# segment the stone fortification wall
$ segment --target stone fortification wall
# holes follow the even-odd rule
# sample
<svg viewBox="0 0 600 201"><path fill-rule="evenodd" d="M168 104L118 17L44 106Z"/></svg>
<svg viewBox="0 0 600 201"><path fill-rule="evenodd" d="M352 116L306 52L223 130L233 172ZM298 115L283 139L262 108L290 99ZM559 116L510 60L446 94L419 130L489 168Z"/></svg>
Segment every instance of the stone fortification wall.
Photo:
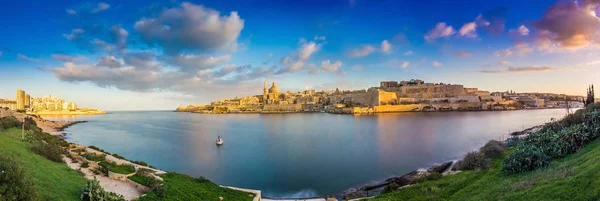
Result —
<svg viewBox="0 0 600 201"><path fill-rule="evenodd" d="M402 86L400 89L400 94L402 97L419 98L434 98L455 97L458 95L462 95L466 94L463 85L442 85L426 84L421 85L409 86Z"/></svg>
<svg viewBox="0 0 600 201"><path fill-rule="evenodd" d="M263 106L263 111L300 111L304 108L302 108L302 104L282 104L280 105L276 104L272 104L270 105L268 104Z"/></svg>

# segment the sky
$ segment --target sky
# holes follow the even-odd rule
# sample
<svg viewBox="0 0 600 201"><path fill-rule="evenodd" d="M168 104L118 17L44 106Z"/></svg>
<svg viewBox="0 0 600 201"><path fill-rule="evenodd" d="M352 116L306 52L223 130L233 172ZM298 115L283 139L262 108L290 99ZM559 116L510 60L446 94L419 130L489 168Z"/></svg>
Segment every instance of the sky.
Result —
<svg viewBox="0 0 600 201"><path fill-rule="evenodd" d="M264 83L276 82L281 91L338 89L353 90L378 86L380 81L421 79L427 82L460 84L489 91L545 92L584 95L589 84L597 83L600 77L600 32L600 0L558 1L544 0L462 1L432 0L428 1L396 0L319 0L291 1L284 0L144 1L129 0L113 1L4 1L0 13L0 98L14 99L17 87L34 96L55 95L76 103L81 107L92 107L108 110L162 110L190 104L205 104L218 99L261 94Z"/></svg>

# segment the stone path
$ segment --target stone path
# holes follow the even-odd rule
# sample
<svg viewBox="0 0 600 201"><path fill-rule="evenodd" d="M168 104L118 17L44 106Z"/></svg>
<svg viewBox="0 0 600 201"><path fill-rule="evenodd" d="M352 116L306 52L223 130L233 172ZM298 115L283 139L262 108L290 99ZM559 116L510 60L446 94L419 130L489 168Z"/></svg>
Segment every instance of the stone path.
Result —
<svg viewBox="0 0 600 201"><path fill-rule="evenodd" d="M131 200L136 198L144 194L133 185L124 181L114 180L107 177L103 175L97 175L92 172L89 168L81 168L81 172L85 173L85 178L92 180L92 179L96 178L99 182L100 186L102 186L106 191L113 192L118 194L123 195L126 200ZM81 164L76 162L74 163L70 158L64 157L62 158L68 166L72 169L76 170L80 169Z"/></svg>

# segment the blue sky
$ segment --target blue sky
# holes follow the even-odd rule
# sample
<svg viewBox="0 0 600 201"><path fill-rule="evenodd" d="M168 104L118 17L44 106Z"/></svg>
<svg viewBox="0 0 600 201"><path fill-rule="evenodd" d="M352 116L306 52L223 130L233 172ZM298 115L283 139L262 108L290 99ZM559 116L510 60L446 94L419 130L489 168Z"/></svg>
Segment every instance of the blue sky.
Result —
<svg viewBox="0 0 600 201"><path fill-rule="evenodd" d="M377 86L380 80L405 80L416 78L432 82L453 83L493 91L551 92L583 95L588 84L598 80L598 49L600 21L596 15L599 3L593 0L567 1L444 1L369 1L365 0L303 1L234 0L230 1L85 1L63 1L59 2L39 1L5 2L1 8L0 27L0 98L14 99L16 88L22 88L33 96L56 95L84 106L113 110L172 109L180 105L209 102L221 98L261 94L263 82L276 81L282 90L296 91L306 89L360 89Z"/></svg>

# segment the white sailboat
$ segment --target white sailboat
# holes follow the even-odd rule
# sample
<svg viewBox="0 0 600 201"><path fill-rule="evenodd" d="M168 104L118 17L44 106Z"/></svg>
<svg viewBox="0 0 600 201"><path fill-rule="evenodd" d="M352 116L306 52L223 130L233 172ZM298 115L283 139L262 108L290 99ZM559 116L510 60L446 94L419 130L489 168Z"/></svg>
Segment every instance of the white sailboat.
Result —
<svg viewBox="0 0 600 201"><path fill-rule="evenodd" d="M217 145L221 145L225 142L219 137L221 136L219 136L216 142Z"/></svg>

